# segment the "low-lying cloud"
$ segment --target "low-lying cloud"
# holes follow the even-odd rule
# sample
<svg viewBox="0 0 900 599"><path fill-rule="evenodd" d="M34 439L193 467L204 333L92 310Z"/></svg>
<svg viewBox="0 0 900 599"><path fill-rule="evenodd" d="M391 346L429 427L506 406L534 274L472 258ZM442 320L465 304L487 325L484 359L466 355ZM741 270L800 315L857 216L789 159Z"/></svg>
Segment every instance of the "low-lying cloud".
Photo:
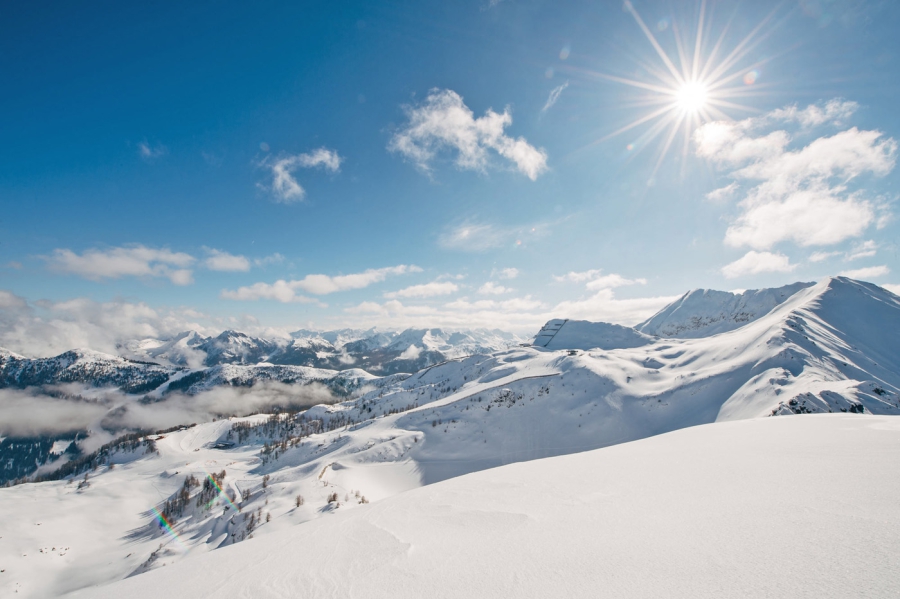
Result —
<svg viewBox="0 0 900 599"><path fill-rule="evenodd" d="M55 388L48 393L40 389L0 389L0 435L18 437L60 434L79 431L91 431L117 433L132 430L157 430L185 424L207 422L216 418L263 413L276 409L304 409L320 404L332 404L339 400L325 385L315 382L304 384L287 384L275 381L258 382L252 387L219 386L195 395L171 394L158 401L146 403L133 396L128 396L113 390L81 389L74 385ZM53 391L65 391L65 397L52 396Z"/></svg>

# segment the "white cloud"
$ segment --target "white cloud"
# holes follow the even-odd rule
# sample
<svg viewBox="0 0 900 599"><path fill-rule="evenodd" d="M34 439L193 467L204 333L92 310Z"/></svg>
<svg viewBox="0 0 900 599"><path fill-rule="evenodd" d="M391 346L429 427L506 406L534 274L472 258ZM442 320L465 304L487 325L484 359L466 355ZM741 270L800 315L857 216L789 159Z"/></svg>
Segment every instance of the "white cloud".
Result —
<svg viewBox="0 0 900 599"><path fill-rule="evenodd" d="M402 359L413 360L417 359L421 353L422 349L412 344L398 356L398 359Z"/></svg>
<svg viewBox="0 0 900 599"><path fill-rule="evenodd" d="M491 278L496 278L510 280L517 278L520 272L517 268L511 267L510 268L498 269L493 269L491 273Z"/></svg>
<svg viewBox="0 0 900 599"><path fill-rule="evenodd" d="M446 228L438 238L438 245L443 248L460 251L475 252L480 252L508 245L519 245L529 240L543 237L547 233L548 225L544 224L538 224L520 227L508 227L476 222L464 222L464 223Z"/></svg>
<svg viewBox="0 0 900 599"><path fill-rule="evenodd" d="M637 284L644 285L648 282L643 278L629 279L615 273L607 275L602 275L602 269L591 269L591 270L576 272L572 271L564 275L559 276L553 275L554 281L561 282L586 283L586 289L594 291L605 289L609 289Z"/></svg>
<svg viewBox="0 0 900 599"><path fill-rule="evenodd" d="M869 257L873 257L877 254L878 244L873 240L868 240L854 245L850 252L844 257L848 261Z"/></svg>
<svg viewBox="0 0 900 599"><path fill-rule="evenodd" d="M299 166L309 168L322 167L331 172L338 172L343 158L335 151L322 147L311 152L298 155L293 158Z"/></svg>
<svg viewBox="0 0 900 599"><path fill-rule="evenodd" d="M706 194L705 198L715 203L723 202L732 198L738 189L739 187L737 182L733 182L728 185L714 190Z"/></svg>
<svg viewBox="0 0 900 599"><path fill-rule="evenodd" d="M195 330L209 334L218 332L204 324L206 316L188 309L154 309L143 303L118 300L100 303L86 298L79 298L58 302L42 301L31 303L7 291L0 291L0 346L21 354L33 356L51 356L76 348L88 348L103 352L115 354L121 341L137 338L160 338L174 335L185 330Z"/></svg>
<svg viewBox="0 0 900 599"><path fill-rule="evenodd" d="M831 122L838 125L855 113L858 108L857 102L834 99L822 105L811 105L801 110L795 105L772 111L769 116L771 119L789 122L796 122L805 127L813 127Z"/></svg>
<svg viewBox="0 0 900 599"><path fill-rule="evenodd" d="M250 262L246 257L239 255L233 255L224 251L212 248L204 248L208 255L203 264L208 270L231 272L244 272L249 271L251 266Z"/></svg>
<svg viewBox="0 0 900 599"><path fill-rule="evenodd" d="M481 286L478 290L478 293L484 295L500 295L512 292L514 290L510 288L498 285L491 281L488 281Z"/></svg>
<svg viewBox="0 0 900 599"><path fill-rule="evenodd" d="M491 163L491 151L513 164L519 172L534 180L547 169L547 155L544 150L533 147L522 137L514 139L504 134L504 129L513 122L508 107L501 115L488 108L484 116L475 119L472 110L465 105L461 96L454 91L432 89L423 104L417 107L405 107L409 123L394 135L387 146L390 151L399 153L416 164L423 171L431 173L431 163L440 151L456 152L456 166L461 169L486 172Z"/></svg>
<svg viewBox="0 0 900 599"><path fill-rule="evenodd" d="M726 278L736 278L741 276L757 274L767 272L790 272L796 268L796 265L790 264L788 257L781 253L759 252L751 250L742 257L735 261L723 267L721 271Z"/></svg>
<svg viewBox="0 0 900 599"><path fill-rule="evenodd" d="M400 265L378 269L369 269L361 273L333 276L318 274L308 275L302 279L289 281L279 280L271 284L260 282L250 286L241 287L236 290L223 290L220 295L224 299L244 301L253 301L263 299L275 300L284 303L298 302L309 303L318 301L298 294L298 290L317 295L324 295L336 292L364 288L372 284L383 281L389 276L417 272L421 272L421 268L413 265Z"/></svg>
<svg viewBox="0 0 900 599"><path fill-rule="evenodd" d="M308 275L301 280L293 282L298 288L310 293L321 295L342 291L365 288L372 284L383 281L389 276L418 272L423 270L415 265L400 265L376 269L368 269L361 273L334 276L334 277L320 274Z"/></svg>
<svg viewBox="0 0 900 599"><path fill-rule="evenodd" d="M337 152L323 147L307 153L283 157L278 159L266 159L262 164L271 170L272 176L271 191L277 202L288 204L302 201L305 196L305 191L292 173L299 168L313 168L320 167L331 172L338 172L343 159Z"/></svg>
<svg viewBox="0 0 900 599"><path fill-rule="evenodd" d="M610 287L599 291L589 298L562 302L555 306L548 315L556 318L566 318L608 322L628 326L632 326L648 318L667 305L678 299L679 296L667 296L640 298L618 299Z"/></svg>
<svg viewBox="0 0 900 599"><path fill-rule="evenodd" d="M823 251L818 251L810 255L809 260L811 262L816 263L824 261L835 256L841 255L842 252L836 251L831 251L827 252Z"/></svg>
<svg viewBox="0 0 900 599"><path fill-rule="evenodd" d="M56 249L49 257L45 257L51 269L68 274L74 274L90 280L98 281L108 277L114 279L125 276L148 277L164 277L178 285L186 285L193 282L192 271L187 267L195 263L195 258L189 254L163 249L149 248L141 245L103 249L88 249L80 255L68 249Z"/></svg>
<svg viewBox="0 0 900 599"><path fill-rule="evenodd" d="M271 264L277 264L283 262L285 259L285 257L279 253L274 253L271 255L262 258L254 259L253 264L258 267L262 267L267 266Z"/></svg>
<svg viewBox="0 0 900 599"><path fill-rule="evenodd" d="M896 295L900 296L900 284L883 284L880 286L890 291Z"/></svg>
<svg viewBox="0 0 900 599"><path fill-rule="evenodd" d="M314 299L297 294L293 281L278 280L271 284L259 282L249 286L244 286L234 290L222 290L220 296L224 299L239 301L273 300L285 303L316 303Z"/></svg>
<svg viewBox="0 0 900 599"><path fill-rule="evenodd" d="M841 276L844 276L855 279L865 279L876 278L890 274L890 269L885 265L881 265L877 266L874 266L840 272Z"/></svg>
<svg viewBox="0 0 900 599"><path fill-rule="evenodd" d="M608 289L638 284L644 285L648 282L644 278L628 279L617 274L613 273L608 275L598 277L588 282L585 287L589 290L593 290Z"/></svg>
<svg viewBox="0 0 900 599"><path fill-rule="evenodd" d="M393 292L385 293L384 296L388 298L425 298L452 294L458 291L459 287L455 283L434 281L426 284L415 285Z"/></svg>
<svg viewBox="0 0 900 599"><path fill-rule="evenodd" d="M389 328L420 327L473 328L496 328L524 334L533 334L545 323L552 318L574 318L610 322L631 326L653 315L663 307L675 300L679 296L622 299L616 298L613 289L604 288L586 298L562 302L552 307L529 295L502 300L458 298L441 305L408 305L394 299L381 303L367 301L345 309L345 318L340 320L341 326L381 326Z"/></svg>
<svg viewBox="0 0 900 599"><path fill-rule="evenodd" d="M482 251L504 245L511 236L511 231L488 224L470 223L458 226L442 233L439 239L439 245L445 248L467 251Z"/></svg>
<svg viewBox="0 0 900 599"><path fill-rule="evenodd" d="M602 269L592 269L585 271L577 272L571 271L564 275L558 276L554 275L553 278L558 282L566 282L583 283L599 277L602 273Z"/></svg>
<svg viewBox="0 0 900 599"><path fill-rule="evenodd" d="M568 87L569 83L567 80L566 82L552 90L551 91L546 102L544 106L541 110L541 113L544 113L554 106L558 100L562 92Z"/></svg>
<svg viewBox="0 0 900 599"><path fill-rule="evenodd" d="M738 181L751 182L738 206L741 212L726 232L725 243L735 247L747 246L759 250L766 250L783 241L792 241L800 246L829 245L860 235L877 220L876 213L880 207L858 190L850 189L850 183L865 174L884 177L895 167L897 142L878 131L861 131L854 127L829 136L819 137L800 149L787 149L793 139L786 130L766 131L775 123L798 123L804 126L815 126L827 123L838 124L856 109L855 102L832 101L822 106L811 106L801 110L791 107L739 122L711 122L695 131L697 154L730 171L729 176ZM729 186L711 193L723 196Z"/></svg>

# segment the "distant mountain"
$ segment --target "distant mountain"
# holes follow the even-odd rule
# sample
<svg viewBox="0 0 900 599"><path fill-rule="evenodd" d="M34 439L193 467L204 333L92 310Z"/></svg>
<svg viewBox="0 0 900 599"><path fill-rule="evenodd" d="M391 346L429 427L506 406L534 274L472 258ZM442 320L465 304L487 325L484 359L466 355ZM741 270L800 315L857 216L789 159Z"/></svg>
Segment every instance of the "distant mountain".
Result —
<svg viewBox="0 0 900 599"><path fill-rule="evenodd" d="M639 347L651 343L655 340L650 336L639 332L632 328L608 323L561 319L554 319L545 324L535 338L533 344L539 347L544 347L548 349L610 349Z"/></svg>
<svg viewBox="0 0 900 599"><path fill-rule="evenodd" d="M124 357L139 357L146 360L179 366L187 366L195 368L202 366L206 358L206 353L199 347L209 342L210 338L203 336L195 331L185 331L168 340L146 339L128 341L118 348Z"/></svg>
<svg viewBox="0 0 900 599"><path fill-rule="evenodd" d="M360 368L377 375L411 372L453 358L480 353L488 353L521 344L524 340L518 336L498 330L446 331L439 329L409 329L401 332L373 330L345 329L321 332L301 329L292 333L290 339L254 337L237 331L228 330L215 337L205 338L192 331L182 333L169 340L135 340L123 345L123 352L130 357L176 366L209 367L226 364L241 365L269 364L338 370Z"/></svg>
<svg viewBox="0 0 900 599"><path fill-rule="evenodd" d="M9 387L20 388L68 383L81 383L96 387L116 387L127 393L141 394L151 391L166 382L175 370L158 364L133 360L84 349L75 349L51 358L31 359L0 349L0 388Z"/></svg>

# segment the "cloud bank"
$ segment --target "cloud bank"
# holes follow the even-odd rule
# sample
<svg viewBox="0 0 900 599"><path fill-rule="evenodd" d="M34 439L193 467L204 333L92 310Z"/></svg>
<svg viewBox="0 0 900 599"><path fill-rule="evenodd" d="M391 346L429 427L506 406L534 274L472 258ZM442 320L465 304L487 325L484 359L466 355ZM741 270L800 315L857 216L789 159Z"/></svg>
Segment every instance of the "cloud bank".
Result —
<svg viewBox="0 0 900 599"><path fill-rule="evenodd" d="M834 244L861 235L870 225L878 223L882 204L851 184L864 175L883 177L892 171L896 163L897 142L878 131L860 130L854 127L816 138L804 146L794 149L790 147L794 139L782 126L788 123L810 128L828 125L840 128L858 107L854 102L834 100L822 105L813 105L801 110L794 106L774 111L766 115L737 122L718 121L704 124L694 134L698 155L727 171L733 183L710 194L716 199L739 193L743 197L738 201L739 214L727 229L724 242L731 247L748 247L754 250L769 250L778 243L789 241L801 246L821 246Z"/></svg>
<svg viewBox="0 0 900 599"><path fill-rule="evenodd" d="M68 249L57 249L45 259L52 270L66 274L73 274L90 280L115 279L127 276L154 278L167 278L176 285L186 285L193 282L192 272L189 267L195 262L195 258L189 254L163 249L156 249L136 244L128 246L105 249L88 249L80 255Z"/></svg>

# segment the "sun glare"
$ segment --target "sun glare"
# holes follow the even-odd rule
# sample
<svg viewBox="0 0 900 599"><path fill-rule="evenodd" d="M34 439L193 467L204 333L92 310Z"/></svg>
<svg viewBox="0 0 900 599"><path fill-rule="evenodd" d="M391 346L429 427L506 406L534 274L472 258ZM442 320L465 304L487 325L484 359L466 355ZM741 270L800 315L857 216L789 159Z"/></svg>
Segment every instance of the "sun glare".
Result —
<svg viewBox="0 0 900 599"><path fill-rule="evenodd" d="M770 58L750 64L745 60L767 36L766 28L779 9L772 12L727 53L725 49L729 31L728 25L714 37L706 0L698 0L697 21L694 27L675 19L663 19L652 29L645 23L629 0L625 0L624 7L632 16L653 48L655 56L635 56L641 76L631 78L593 71L583 71L586 75L629 86L639 91L624 103L629 106L646 107L645 112L634 120L599 139L598 143L630 131L641 131L627 146L631 157L636 154L630 150L650 147L655 138L662 137L655 172L680 133L683 159L688 154L691 135L697 127L714 120L730 120L729 112L755 112L752 107L738 103L739 99L764 94L763 85L758 83L762 67ZM674 52L667 52L660 41L674 44Z"/></svg>
<svg viewBox="0 0 900 599"><path fill-rule="evenodd" d="M678 107L685 113L696 114L706 108L708 92L706 85L701 82L687 82L680 87L675 96Z"/></svg>

